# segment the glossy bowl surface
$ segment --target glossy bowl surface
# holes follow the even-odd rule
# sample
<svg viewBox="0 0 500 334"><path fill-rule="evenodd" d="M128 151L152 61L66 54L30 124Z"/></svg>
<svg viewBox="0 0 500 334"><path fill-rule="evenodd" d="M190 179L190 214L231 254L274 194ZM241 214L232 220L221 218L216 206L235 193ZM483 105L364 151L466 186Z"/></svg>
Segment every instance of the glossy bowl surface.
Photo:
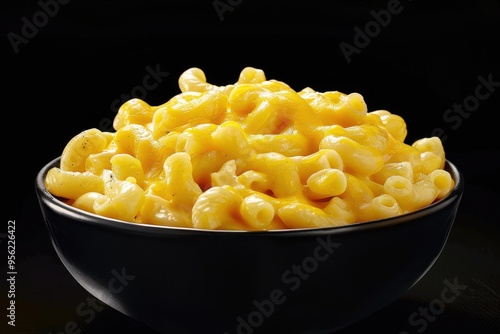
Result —
<svg viewBox="0 0 500 334"><path fill-rule="evenodd" d="M35 186L41 210L54 247L63 264L79 284L104 303L162 333L180 334L203 333L233 334L274 333L300 334L331 333L362 319L392 302L414 285L430 268L438 258L450 233L464 189L464 179L459 170L448 160L445 166L457 183L449 196L423 209L397 217L340 227L259 232L237 231L215 231L143 225L110 219L87 213L66 204L50 194L44 186L44 177L50 168L59 165L59 157L46 164L37 175Z"/></svg>

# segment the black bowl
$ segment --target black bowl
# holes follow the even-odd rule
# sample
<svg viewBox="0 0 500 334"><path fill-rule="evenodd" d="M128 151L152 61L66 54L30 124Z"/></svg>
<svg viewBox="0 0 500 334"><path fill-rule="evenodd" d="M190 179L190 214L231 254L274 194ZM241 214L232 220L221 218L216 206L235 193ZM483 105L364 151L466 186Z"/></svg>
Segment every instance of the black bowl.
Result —
<svg viewBox="0 0 500 334"><path fill-rule="evenodd" d="M457 184L447 197L423 209L397 217L339 227L259 232L203 230L143 225L105 218L73 208L50 194L44 186L44 178L50 167L59 166L60 158L56 158L42 168L36 178L36 190L40 206L54 247L63 264L83 288L109 306L163 333L245 334L256 333L330 333L345 327L384 307L402 295L425 275L441 253L453 224L464 189L464 180L460 172L450 161L446 161L446 167Z"/></svg>

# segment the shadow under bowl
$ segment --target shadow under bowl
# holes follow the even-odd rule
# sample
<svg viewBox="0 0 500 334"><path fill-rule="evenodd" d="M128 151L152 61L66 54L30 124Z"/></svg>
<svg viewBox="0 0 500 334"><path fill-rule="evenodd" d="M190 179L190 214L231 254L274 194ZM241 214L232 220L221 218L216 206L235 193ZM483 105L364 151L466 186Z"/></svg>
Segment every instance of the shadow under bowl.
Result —
<svg viewBox="0 0 500 334"><path fill-rule="evenodd" d="M130 317L162 333L183 334L187 333L222 334L276 333L303 334L332 333L366 317L397 299L421 279L439 257L452 227L464 189L464 181L461 173L450 161L446 161L446 167L455 181L455 187L447 197L423 209L396 217L339 227L326 228L251 232L247 231L218 231L168 227L130 223L94 215L72 207L50 194L44 185L45 174L52 167L59 166L60 156L44 166L36 177L36 191L42 213L54 248L65 267L82 287L104 303Z"/></svg>

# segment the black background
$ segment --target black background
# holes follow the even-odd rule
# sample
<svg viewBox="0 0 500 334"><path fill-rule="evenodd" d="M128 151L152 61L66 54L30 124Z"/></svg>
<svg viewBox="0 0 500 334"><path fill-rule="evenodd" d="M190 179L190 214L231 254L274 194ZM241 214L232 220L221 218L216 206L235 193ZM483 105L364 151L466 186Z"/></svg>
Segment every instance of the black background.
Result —
<svg viewBox="0 0 500 334"><path fill-rule="evenodd" d="M161 104L180 92L177 81L180 74L194 65L205 72L208 82L218 85L234 83L245 66L263 69L267 78L284 81L297 90L309 86L318 91L358 92L363 95L370 110L386 109L405 118L408 128L407 142L436 134L435 129L442 129L447 158L456 164L465 177L465 194L449 239L439 259L424 277L401 298L369 317L341 331L346 334L374 331L387 333L500 332L500 225L497 212L500 204L500 159L498 114L500 110L500 0L448 1L400 0L397 12L387 16L383 27L374 18L397 1L175 1L132 0L122 1L68 1L42 0L0 5L2 71L0 75L2 120L3 222L0 232L1 248L0 333L61 333L68 322L75 321L82 333L154 333L146 327L105 306L88 322L76 313L77 307L92 296L76 283L60 262L52 247L34 192L34 176L43 165L59 155L67 142L80 131L94 127L110 131L110 121L116 113L116 101L124 102L127 94L138 93L150 68L161 72L156 86L141 97L152 105ZM6 325L7 221L16 220L16 327ZM435 318L417 326L408 320L411 315L434 302L445 287L445 280L456 281L468 287ZM358 50L347 57L339 46L345 42ZM471 102L463 114L446 111ZM483 79L491 81L490 91L482 87ZM369 40L358 37L369 28ZM478 92L489 95L478 100ZM444 115L454 116L453 122Z"/></svg>

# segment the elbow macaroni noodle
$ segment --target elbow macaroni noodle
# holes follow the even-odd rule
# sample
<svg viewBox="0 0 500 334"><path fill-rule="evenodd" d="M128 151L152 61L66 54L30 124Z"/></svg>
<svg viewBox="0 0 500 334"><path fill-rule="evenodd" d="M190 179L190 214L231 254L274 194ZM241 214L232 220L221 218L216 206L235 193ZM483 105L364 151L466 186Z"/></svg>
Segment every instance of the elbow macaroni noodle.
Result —
<svg viewBox="0 0 500 334"><path fill-rule="evenodd" d="M59 166L49 170L45 180L47 190L74 207L103 216L135 223L204 229L257 230L332 227L391 217L418 210L448 195L454 186L454 180L444 168L446 155L439 137L422 138L410 145L405 143L407 128L403 118L386 110L369 111L362 96L357 93L346 94L336 91L318 92L309 87L297 92L284 82L266 79L263 70L247 67L242 70L236 83L225 86L217 86L207 83L204 72L197 68L188 69L179 78L180 93L161 105L153 106L135 97L122 105L114 120L114 132L103 132L94 128L83 131L71 139L63 150Z"/></svg>

